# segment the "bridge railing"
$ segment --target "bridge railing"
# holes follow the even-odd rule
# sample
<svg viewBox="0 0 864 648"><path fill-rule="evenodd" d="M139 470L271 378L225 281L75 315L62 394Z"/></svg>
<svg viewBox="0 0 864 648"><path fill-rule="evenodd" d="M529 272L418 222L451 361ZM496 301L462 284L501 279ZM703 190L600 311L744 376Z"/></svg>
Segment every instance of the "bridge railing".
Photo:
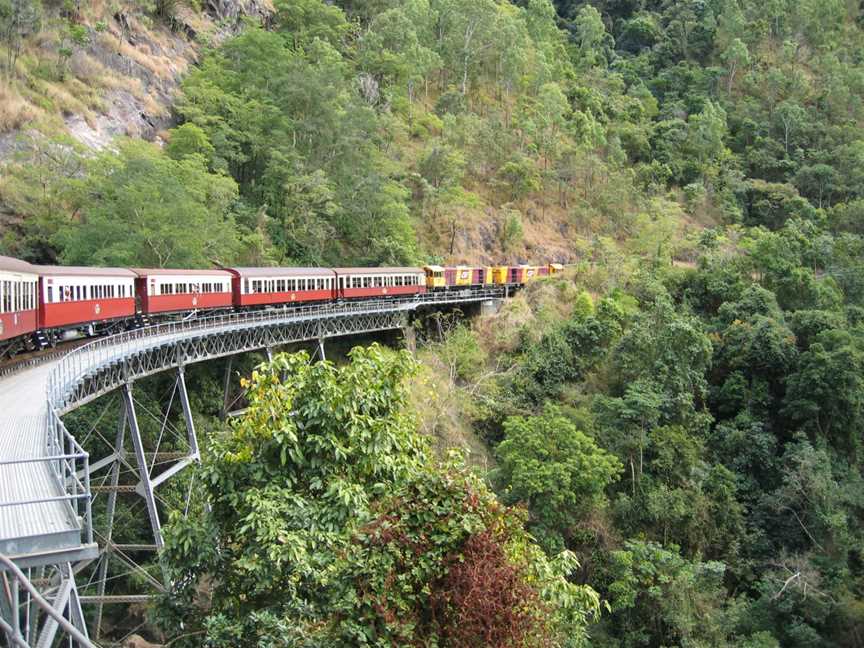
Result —
<svg viewBox="0 0 864 648"><path fill-rule="evenodd" d="M89 455L66 428L56 410L49 406L48 410L47 427L48 454L54 474L61 488L67 494L62 498L70 503L76 517L82 517L84 522L83 527L87 544L93 544L92 509L92 501L90 483Z"/></svg>
<svg viewBox="0 0 864 648"><path fill-rule="evenodd" d="M160 343L173 338L182 338L189 334L243 327L255 327L273 325L289 321L350 316L373 312L400 310L413 310L422 305L446 304L500 298L504 293L504 288L483 288L428 293L406 297L298 306L285 305L258 310L206 315L192 319L163 323L102 338L77 348L64 356L50 374L48 381L48 400L50 406L59 411L67 405L66 400L76 385L91 371L141 350L142 341L159 337Z"/></svg>
<svg viewBox="0 0 864 648"><path fill-rule="evenodd" d="M74 516L76 524L79 518L83 520L83 527L87 544L93 544L91 496L89 464L89 455L68 431L60 418L50 407L45 421L46 433L45 455L20 458L0 461L0 466L6 466L28 464L44 464L48 466L55 481L60 495L0 502L0 508L11 508L39 504L60 503L68 506L67 512Z"/></svg>

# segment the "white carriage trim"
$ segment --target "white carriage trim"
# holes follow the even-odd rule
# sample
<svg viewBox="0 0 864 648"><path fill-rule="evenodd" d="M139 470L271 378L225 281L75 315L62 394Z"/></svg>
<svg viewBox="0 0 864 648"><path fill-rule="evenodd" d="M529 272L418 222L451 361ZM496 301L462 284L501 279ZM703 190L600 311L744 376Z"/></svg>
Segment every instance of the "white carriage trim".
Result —
<svg viewBox="0 0 864 648"><path fill-rule="evenodd" d="M221 293L231 293L231 277L215 277L211 275L186 275L149 275L148 280L148 295L200 294Z"/></svg>
<svg viewBox="0 0 864 648"><path fill-rule="evenodd" d="M242 294L259 294L307 291L333 290L333 277L317 277L258 277L254 278L244 277L242 284Z"/></svg>
<svg viewBox="0 0 864 648"><path fill-rule="evenodd" d="M134 277L90 276L44 275L42 299L46 304L76 301L134 298Z"/></svg>
<svg viewBox="0 0 864 648"><path fill-rule="evenodd" d="M425 284L425 274L417 273L400 273L389 274L376 274L372 275L362 274L345 274L340 276L340 286L344 289L399 287L410 286L420 286Z"/></svg>
<svg viewBox="0 0 864 648"><path fill-rule="evenodd" d="M23 273L7 272L0 271L0 313L6 313L36 310L38 276Z"/></svg>

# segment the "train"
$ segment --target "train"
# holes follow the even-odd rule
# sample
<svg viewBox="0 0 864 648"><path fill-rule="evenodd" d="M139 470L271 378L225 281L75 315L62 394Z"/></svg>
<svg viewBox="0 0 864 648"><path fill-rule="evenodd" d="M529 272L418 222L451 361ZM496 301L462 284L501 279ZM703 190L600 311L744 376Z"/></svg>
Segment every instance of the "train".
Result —
<svg viewBox="0 0 864 648"><path fill-rule="evenodd" d="M193 316L197 313L284 307L292 305L403 297L429 292L500 286L518 289L530 281L560 272L564 267L556 262L543 265L453 266L323 268L315 267L222 267L211 269L118 268L34 265L11 257L0 256L0 359L25 351L33 351L55 346L57 342L139 328L164 319Z"/></svg>

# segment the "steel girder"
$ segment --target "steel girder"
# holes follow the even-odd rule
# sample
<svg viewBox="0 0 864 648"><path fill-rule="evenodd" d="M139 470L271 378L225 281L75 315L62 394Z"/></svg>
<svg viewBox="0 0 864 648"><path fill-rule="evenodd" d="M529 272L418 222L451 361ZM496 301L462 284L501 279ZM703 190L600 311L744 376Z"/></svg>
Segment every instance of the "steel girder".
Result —
<svg viewBox="0 0 864 648"><path fill-rule="evenodd" d="M66 413L129 382L176 367L251 351L292 343L397 329L407 326L407 311L397 310L297 320L263 326L235 326L220 330L207 330L187 337L162 341L156 339L129 354L88 370L67 393L61 413Z"/></svg>

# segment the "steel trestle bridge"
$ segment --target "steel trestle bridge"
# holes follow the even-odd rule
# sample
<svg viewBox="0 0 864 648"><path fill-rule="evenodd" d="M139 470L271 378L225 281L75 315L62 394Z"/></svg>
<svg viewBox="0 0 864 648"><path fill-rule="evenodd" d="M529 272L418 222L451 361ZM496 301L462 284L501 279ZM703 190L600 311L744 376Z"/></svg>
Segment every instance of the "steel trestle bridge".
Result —
<svg viewBox="0 0 864 648"><path fill-rule="evenodd" d="M73 350L60 359L52 358L0 379L0 628L9 645L42 648L54 646L59 632L68 637L69 645L92 646L82 605L96 604L94 635L100 637L103 604L146 600L148 596L106 596L107 552L135 567L126 555L131 551L146 549L157 551L163 546L156 488L200 457L185 381L185 365L261 350L297 342L317 341L319 357L324 358L324 339L407 328L411 314L424 307L470 304L493 305L506 296L506 288L456 290L397 298L237 312L157 325L97 340ZM184 451L171 456L171 466L154 475L157 453L148 453L142 441L133 389L134 380L170 370L176 371L175 387L183 412L186 430ZM60 417L116 389L122 396L120 419L111 451L106 457L91 463L88 453L68 431ZM112 542L112 530L121 470L127 468L136 481L126 488L143 497L153 536L152 545L120 545ZM99 491L108 492L106 532L94 531L92 498ZM96 595L79 594L75 575L96 562ZM103 487L91 487L91 474L108 469ZM161 591L167 586L139 567L139 575ZM225 386L225 410L229 409L230 359ZM133 451L127 459L126 440L131 441Z"/></svg>

